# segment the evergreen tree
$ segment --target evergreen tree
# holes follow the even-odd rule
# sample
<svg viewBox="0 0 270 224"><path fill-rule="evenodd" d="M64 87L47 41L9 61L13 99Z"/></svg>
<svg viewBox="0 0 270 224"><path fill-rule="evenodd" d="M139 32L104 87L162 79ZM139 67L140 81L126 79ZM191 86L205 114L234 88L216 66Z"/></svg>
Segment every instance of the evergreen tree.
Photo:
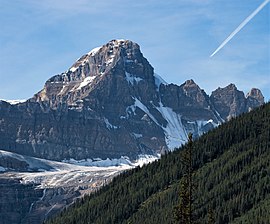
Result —
<svg viewBox="0 0 270 224"><path fill-rule="evenodd" d="M179 149L162 156L161 159L146 166L135 168L124 172L115 178L109 183L96 192L84 197L84 201L78 201L65 210L61 214L45 222L49 224L72 224L75 220L77 224L83 224L94 223L98 224L119 223L126 224L130 223L165 224L172 224L176 221L172 215L175 206L180 209L180 198L184 198L181 203L186 205L186 210L175 210L177 216L188 219L190 213L184 213L185 211L189 212L189 191L187 166L184 165L183 158L193 158L192 169L197 174L192 177L192 182L197 185L191 196L195 199L192 203L192 223L208 223L239 224L252 224L256 223L265 224L270 223L270 147L270 102L257 109L233 119L202 136L193 143L192 157L183 155L188 148L187 144ZM213 209L213 217L209 211L209 207ZM181 192L180 189L188 189Z"/></svg>
<svg viewBox="0 0 270 224"><path fill-rule="evenodd" d="M209 206L208 213L208 222L206 223L210 224L214 224L215 222L213 209L210 207Z"/></svg>
<svg viewBox="0 0 270 224"><path fill-rule="evenodd" d="M184 173L180 184L179 203L180 204L175 207L175 218L177 222L177 223L184 224L192 224L193 222L192 206L193 198L193 187L194 189L193 176L194 172L193 171L193 164L192 160L193 144L192 134L190 133L188 137L188 140L187 147L184 151L182 155L182 159L181 161L183 165Z"/></svg>

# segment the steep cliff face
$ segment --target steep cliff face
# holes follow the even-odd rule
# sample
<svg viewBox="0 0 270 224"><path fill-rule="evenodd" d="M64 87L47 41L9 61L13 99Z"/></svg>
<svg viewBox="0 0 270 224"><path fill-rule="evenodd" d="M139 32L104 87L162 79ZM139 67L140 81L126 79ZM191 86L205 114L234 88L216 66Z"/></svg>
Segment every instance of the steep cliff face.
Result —
<svg viewBox="0 0 270 224"><path fill-rule="evenodd" d="M188 132L192 132L194 136L198 136L230 118L262 104L263 97L259 90L254 90L245 98L244 93L239 91L233 85L214 91L210 97L192 80L188 80L180 86L165 83L160 76L154 74L153 68L141 52L138 44L127 40L113 40L108 43L91 51L77 60L66 72L52 77L45 84L43 89L26 102L15 105L0 101L0 148L28 155L38 156L43 158L61 160L67 158L83 159L88 158L117 158L124 155L134 159L140 154L154 154L169 150L186 142Z"/></svg>
<svg viewBox="0 0 270 224"><path fill-rule="evenodd" d="M247 101L247 109L250 110L253 108L257 107L263 104L264 102L264 98L260 90L256 88L252 88L250 92L246 95Z"/></svg>
<svg viewBox="0 0 270 224"><path fill-rule="evenodd" d="M31 206L31 204L38 200L42 195L42 190L36 189L34 184L23 185L20 183L20 179L14 179L7 177L2 177L0 173L0 176L0 219L2 224L19 223L41 223L41 219L39 220L36 216L37 222L31 222L27 217L29 213L29 209Z"/></svg>
<svg viewBox="0 0 270 224"><path fill-rule="evenodd" d="M223 88L219 88L216 90L212 92L210 99L212 102L214 106L224 120L227 120L240 114L248 111L263 104L264 102L264 98L260 90L255 88L254 88L248 93L246 97L245 96L243 92L238 90L236 86L233 84L231 84Z"/></svg>

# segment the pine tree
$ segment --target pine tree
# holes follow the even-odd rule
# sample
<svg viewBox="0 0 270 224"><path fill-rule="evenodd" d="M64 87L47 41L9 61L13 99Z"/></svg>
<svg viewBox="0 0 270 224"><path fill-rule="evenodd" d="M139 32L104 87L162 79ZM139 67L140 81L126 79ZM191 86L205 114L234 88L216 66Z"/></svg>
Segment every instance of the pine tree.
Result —
<svg viewBox="0 0 270 224"><path fill-rule="evenodd" d="M179 204L175 207L175 218L177 222L177 223L184 224L192 224L193 222L192 206L193 198L193 185L194 187L193 180L193 165L192 161L193 143L192 134L190 133L188 137L188 140L187 147L183 153L182 156L182 161L184 174L181 181L180 186L179 200Z"/></svg>
<svg viewBox="0 0 270 224"><path fill-rule="evenodd" d="M215 222L213 209L210 207L209 206L208 213L208 222L206 223L210 224L214 224Z"/></svg>

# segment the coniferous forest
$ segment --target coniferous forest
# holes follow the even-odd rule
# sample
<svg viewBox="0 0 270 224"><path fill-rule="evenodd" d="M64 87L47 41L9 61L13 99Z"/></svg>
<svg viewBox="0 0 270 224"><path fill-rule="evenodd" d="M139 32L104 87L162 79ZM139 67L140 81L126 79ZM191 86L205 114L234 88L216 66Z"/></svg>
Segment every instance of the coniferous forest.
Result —
<svg viewBox="0 0 270 224"><path fill-rule="evenodd" d="M270 224L270 104L268 103L257 109L233 119L193 141L192 165L194 174L193 179L192 223ZM150 164L124 172L110 183L95 193L81 199L52 219L45 223L49 224L57 224L120 223L128 223L137 224L141 223L154 224L178 223L176 216L184 173L183 156L188 146L188 144L173 152L163 155L161 159Z"/></svg>

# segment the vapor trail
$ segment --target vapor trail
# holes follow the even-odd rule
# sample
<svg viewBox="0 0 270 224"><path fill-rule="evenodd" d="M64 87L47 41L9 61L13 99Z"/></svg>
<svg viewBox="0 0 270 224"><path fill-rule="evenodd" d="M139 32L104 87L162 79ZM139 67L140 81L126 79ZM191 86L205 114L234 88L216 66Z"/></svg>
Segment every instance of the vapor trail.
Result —
<svg viewBox="0 0 270 224"><path fill-rule="evenodd" d="M238 33L250 20L264 8L267 4L268 2L269 4L270 0L265 0L260 6L245 19L232 33L228 36L216 50L212 53L210 57L212 57L221 49Z"/></svg>

